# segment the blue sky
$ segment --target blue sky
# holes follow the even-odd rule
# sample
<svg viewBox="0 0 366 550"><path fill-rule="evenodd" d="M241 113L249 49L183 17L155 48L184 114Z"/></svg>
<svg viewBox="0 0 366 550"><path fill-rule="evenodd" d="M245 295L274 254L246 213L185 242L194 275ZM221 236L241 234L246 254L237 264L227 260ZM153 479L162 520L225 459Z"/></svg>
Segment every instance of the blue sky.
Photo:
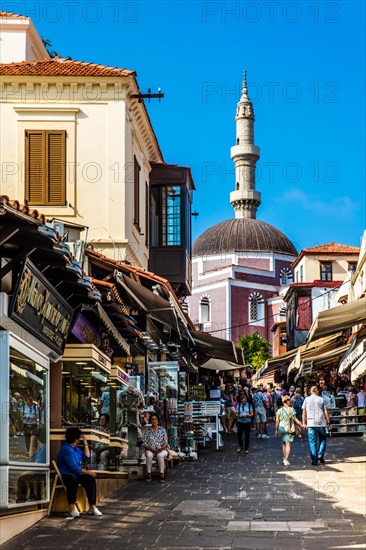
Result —
<svg viewBox="0 0 366 550"><path fill-rule="evenodd" d="M257 217L279 228L292 240L298 249L332 241L358 246L365 226L365 37L364 33L365 5L364 1L250 1L236 2L112 1L44 1L40 2L1 2L2 9L31 16L40 34L51 41L55 50L62 56L137 70L141 90L162 88L165 96L161 103L152 102L148 109L166 161L191 166L197 190L194 197L194 207L200 214L193 221L193 238L214 224L234 216L228 197L235 184L229 148L235 144L235 108L239 97L243 68L247 67L249 90L256 116L255 143L262 149L258 165L257 189L263 194Z"/></svg>

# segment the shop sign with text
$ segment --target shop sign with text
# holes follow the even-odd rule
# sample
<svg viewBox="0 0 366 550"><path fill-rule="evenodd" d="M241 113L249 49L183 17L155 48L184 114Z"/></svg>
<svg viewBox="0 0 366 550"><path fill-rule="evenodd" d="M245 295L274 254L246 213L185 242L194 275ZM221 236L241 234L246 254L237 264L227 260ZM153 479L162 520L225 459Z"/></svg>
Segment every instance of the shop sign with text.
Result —
<svg viewBox="0 0 366 550"><path fill-rule="evenodd" d="M9 310L9 317L12 319L58 354L62 355L70 329L73 309L42 274L38 270L27 258L20 274Z"/></svg>

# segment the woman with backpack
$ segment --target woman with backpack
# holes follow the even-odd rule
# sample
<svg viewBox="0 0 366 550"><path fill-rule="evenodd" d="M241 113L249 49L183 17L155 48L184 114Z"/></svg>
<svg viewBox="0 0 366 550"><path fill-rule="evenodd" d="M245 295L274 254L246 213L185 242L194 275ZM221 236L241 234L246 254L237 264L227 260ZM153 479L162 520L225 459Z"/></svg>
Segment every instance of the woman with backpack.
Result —
<svg viewBox="0 0 366 550"><path fill-rule="evenodd" d="M298 425L301 429L305 426L297 419L295 411L291 404L291 399L287 394L282 398L283 402L283 407L277 411L276 418L276 436L282 436L282 442L283 466L289 466L290 464L289 460L291 448L291 444L293 441L295 433L295 425Z"/></svg>

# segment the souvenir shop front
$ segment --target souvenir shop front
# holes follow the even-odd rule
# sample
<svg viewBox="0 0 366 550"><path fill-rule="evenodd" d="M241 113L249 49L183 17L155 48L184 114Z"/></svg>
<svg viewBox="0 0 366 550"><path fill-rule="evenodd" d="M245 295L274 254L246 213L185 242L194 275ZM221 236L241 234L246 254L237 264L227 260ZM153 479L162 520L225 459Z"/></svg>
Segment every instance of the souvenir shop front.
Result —
<svg viewBox="0 0 366 550"><path fill-rule="evenodd" d="M100 449L102 445L108 452L108 464L100 464L100 453L95 453L96 457L92 465L94 469L117 469L116 458L122 453L127 451L127 430L121 431L121 412L118 406L118 395L127 388L129 377L125 370L120 365L112 365L111 358L93 344L67 344L62 358L61 385L61 412L59 426L51 428L52 450L52 458L56 455L64 439L65 431L69 426L79 426L87 438L92 450ZM102 424L99 418L104 415L106 422Z"/></svg>
<svg viewBox="0 0 366 550"><path fill-rule="evenodd" d="M50 493L49 480L50 451L49 428L50 411L49 388L49 379L51 364L62 356L70 327L73 309L34 265L27 259L21 268L12 296L5 292L0 292L0 394L2 404L7 403L6 414L1 414L0 479L2 489L0 496L0 515L12 514L20 511L37 510L40 504L48 502ZM7 528L2 519L1 528L5 538Z"/></svg>

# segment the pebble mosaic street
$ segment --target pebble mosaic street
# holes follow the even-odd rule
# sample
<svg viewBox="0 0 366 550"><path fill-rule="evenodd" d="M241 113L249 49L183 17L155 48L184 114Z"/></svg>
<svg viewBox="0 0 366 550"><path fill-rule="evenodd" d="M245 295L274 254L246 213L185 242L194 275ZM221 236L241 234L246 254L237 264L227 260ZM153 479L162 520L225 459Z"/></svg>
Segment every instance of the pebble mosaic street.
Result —
<svg viewBox="0 0 366 550"><path fill-rule="evenodd" d="M105 550L123 548L130 550L167 549L196 550L202 549L221 550L242 549L331 550L365 548L365 439L361 437L330 437L327 442L326 465L310 466L307 440L296 439L292 446L291 467L282 466L280 440L274 438L272 426L269 440L255 440L252 431L250 455L237 454L236 434L224 435L224 449L216 451L213 444L200 451L198 462L184 462L170 471L166 484L159 483L158 472L154 473L152 483L147 483L143 480L132 480L120 491L112 495L100 505L104 517L96 518L84 515L74 521L62 515L52 515L4 545L3 550L23 550L56 548Z"/></svg>

